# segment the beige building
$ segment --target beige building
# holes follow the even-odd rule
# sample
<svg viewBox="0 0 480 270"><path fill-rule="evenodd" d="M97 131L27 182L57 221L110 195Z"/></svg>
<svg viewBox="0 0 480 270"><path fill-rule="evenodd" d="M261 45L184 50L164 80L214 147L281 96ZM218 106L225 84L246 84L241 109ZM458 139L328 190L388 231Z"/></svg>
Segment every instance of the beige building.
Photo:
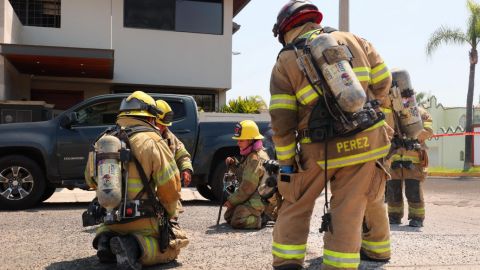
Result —
<svg viewBox="0 0 480 270"><path fill-rule="evenodd" d="M442 137L437 139L433 139L427 142L429 155L430 167L438 167L458 169L463 169L464 160L465 136L451 136L449 137ZM465 127L466 111L466 107L445 107L440 103L438 102L436 97L432 95L424 105L433 118L433 127L434 133L439 134L459 132L463 131ZM480 166L480 136L475 136L473 148L475 166ZM475 109L474 118L474 126L476 131L480 131L480 108L478 105Z"/></svg>
<svg viewBox="0 0 480 270"><path fill-rule="evenodd" d="M131 91L136 88L153 92L178 93L193 95L200 107L207 111L215 110L225 103L226 91L231 88L232 44L232 35L240 26L231 21L251 0L42 0L0 0L0 100L42 100L55 105L55 109L65 109L86 98L100 94Z"/></svg>

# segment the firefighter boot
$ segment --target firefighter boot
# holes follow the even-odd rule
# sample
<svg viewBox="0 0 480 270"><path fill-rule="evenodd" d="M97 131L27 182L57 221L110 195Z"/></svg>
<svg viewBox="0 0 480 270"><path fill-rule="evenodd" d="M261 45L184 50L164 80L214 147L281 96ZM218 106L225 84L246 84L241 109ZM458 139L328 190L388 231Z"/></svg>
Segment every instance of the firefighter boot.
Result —
<svg viewBox="0 0 480 270"><path fill-rule="evenodd" d="M304 268L300 265L296 264L284 264L286 265L277 266L273 266L274 270L300 270Z"/></svg>
<svg viewBox="0 0 480 270"><path fill-rule="evenodd" d="M110 240L110 244L112 252L116 255L117 265L117 269L126 270L141 270L142 266L138 260L140 256L140 249L138 244L135 238L131 236L117 236L119 237L114 237Z"/></svg>
<svg viewBox="0 0 480 270"><path fill-rule="evenodd" d="M100 262L103 263L115 263L116 261L116 256L111 252L109 241L110 241L110 237L105 234L103 234L99 236L97 244L97 258L98 256Z"/></svg>
<svg viewBox="0 0 480 270"><path fill-rule="evenodd" d="M423 227L423 221L421 220L415 219L411 219L409 223L409 226L412 227Z"/></svg>

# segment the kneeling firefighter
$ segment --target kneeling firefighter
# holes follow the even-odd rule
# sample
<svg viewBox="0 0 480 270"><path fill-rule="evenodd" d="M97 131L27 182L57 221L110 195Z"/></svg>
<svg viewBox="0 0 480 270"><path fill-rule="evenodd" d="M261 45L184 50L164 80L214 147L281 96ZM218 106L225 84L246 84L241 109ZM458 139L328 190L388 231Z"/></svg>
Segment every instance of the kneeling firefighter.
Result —
<svg viewBox="0 0 480 270"><path fill-rule="evenodd" d="M112 263L116 261L119 269L141 269L143 265L152 265L160 263L166 263L176 259L181 249L189 243L183 231L168 221L174 216L180 194L179 173L171 152L154 127L156 115L160 112L156 109L154 98L141 91L136 91L121 102L120 111L115 127L106 131L95 141L93 149L89 154L85 175L86 182L89 186L97 191L98 202L104 209L103 223L98 227L96 236L93 243L100 261L104 263Z"/></svg>
<svg viewBox="0 0 480 270"><path fill-rule="evenodd" d="M320 231L325 232L322 269L357 269L360 263L360 248L368 258L389 260L390 254L389 226L384 202L384 193L387 173L383 167L384 158L389 153L392 130L386 123L378 105L386 101L391 82L391 73L371 43L351 33L338 31L320 25L323 16L315 5L306 0L290 0L280 11L273 29L274 35L284 47L279 54L271 75L270 90L270 112L277 156L281 166L278 189L283 199L273 233L272 253L274 269L301 269L307 253L307 239L309 234L310 222L315 202L325 187L326 202L328 198L325 186L330 181L332 194L330 204L326 203ZM362 224L365 217L368 228L362 237Z"/></svg>
<svg viewBox="0 0 480 270"><path fill-rule="evenodd" d="M162 100L156 100L156 105L158 110L162 112L157 115L156 122L156 126L160 132L161 135L164 139L172 153L178 168L180 171L182 183L180 184L187 188L191 182L193 172L193 168L190 154L186 149L183 143L170 131L168 127L172 125L174 112L170 106L166 101ZM183 212L183 208L180 200L178 200L177 215Z"/></svg>
<svg viewBox="0 0 480 270"><path fill-rule="evenodd" d="M408 212L409 226L414 227L422 227L425 216L425 204L423 196L423 183L425 180L428 163L427 147L425 141L429 139L433 136L432 119L428 112L416 103L415 97L415 93L411 85L409 73L405 70L392 70L393 81L391 91L391 96L396 124L396 133L392 145L396 148L391 160L391 164L390 168L391 180L387 181L387 187L386 196L388 204L388 212L390 224L400 224L404 214L403 195L403 186L405 186L405 193L408 203Z"/></svg>
<svg viewBox="0 0 480 270"><path fill-rule="evenodd" d="M235 166L233 170L239 183L238 188L229 196L224 204L228 208L224 215L225 220L234 228L243 229L258 229L262 227L262 215L265 209L265 205L260 196L258 189L261 180L265 173L263 162L270 159L263 149L262 141L263 137L260 133L257 124L249 119L236 124L232 139L236 140L240 150L241 157L240 162L233 157L228 157L225 162L229 166Z"/></svg>

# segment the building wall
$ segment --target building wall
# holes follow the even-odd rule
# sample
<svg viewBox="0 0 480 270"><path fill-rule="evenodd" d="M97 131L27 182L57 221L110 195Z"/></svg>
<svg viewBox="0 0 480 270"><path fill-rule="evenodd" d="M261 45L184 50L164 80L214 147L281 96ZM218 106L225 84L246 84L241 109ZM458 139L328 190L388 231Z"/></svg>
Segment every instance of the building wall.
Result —
<svg viewBox="0 0 480 270"><path fill-rule="evenodd" d="M111 0L61 0L61 28L38 27L28 26L23 26L22 37L23 44L34 45L73 47L90 48L107 49L111 49ZM122 2L117 0L112 0L116 2Z"/></svg>
<svg viewBox="0 0 480 270"><path fill-rule="evenodd" d="M123 0L63 0L61 8L61 28L49 28L24 26L21 35L22 44L110 49L114 49L115 54L113 83L210 88L208 89L231 89L232 12L233 6L232 0L226 0L224 4L224 35L216 35L130 28L123 28Z"/></svg>
<svg viewBox="0 0 480 270"><path fill-rule="evenodd" d="M28 85L29 81L28 76L19 74L3 56L0 56L0 100L11 99L22 99L26 96L25 92L29 90ZM21 37L22 25L16 16L8 0L0 0L0 43L14 43L21 42Z"/></svg>
<svg viewBox="0 0 480 270"><path fill-rule="evenodd" d="M461 169L463 168L463 159L465 147L465 136L451 136L449 137L442 137L437 139L433 139L427 142L429 155L430 167L437 167ZM445 107L437 101L436 97L433 96L429 99L429 103L425 106L427 110L431 115L433 120L433 130L435 134L443 134L442 127L445 131L449 128L455 130L458 126L465 127L465 122L464 122L466 111L465 107ZM477 109L475 114L476 118L480 116L480 110Z"/></svg>

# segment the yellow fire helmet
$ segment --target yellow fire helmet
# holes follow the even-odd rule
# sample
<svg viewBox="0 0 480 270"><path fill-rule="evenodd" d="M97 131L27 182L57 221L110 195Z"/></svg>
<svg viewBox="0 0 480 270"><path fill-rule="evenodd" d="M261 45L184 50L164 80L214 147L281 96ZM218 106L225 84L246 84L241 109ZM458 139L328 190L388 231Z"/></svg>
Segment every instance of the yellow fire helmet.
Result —
<svg viewBox="0 0 480 270"><path fill-rule="evenodd" d="M156 100L156 106L159 111L160 111L156 118L156 123L162 125L166 126L170 126L172 125L173 117L174 114L170 106L166 101L162 100Z"/></svg>
<svg viewBox="0 0 480 270"><path fill-rule="evenodd" d="M155 117L160 113L156 107L155 100L151 96L147 94L142 91L135 91L129 96L123 100L120 106L120 112L119 116L136 116L151 117Z"/></svg>
<svg viewBox="0 0 480 270"><path fill-rule="evenodd" d="M259 129L255 122L251 120L243 120L235 125L234 131L234 135L231 139L238 140L252 140L263 139L264 137L260 134Z"/></svg>

